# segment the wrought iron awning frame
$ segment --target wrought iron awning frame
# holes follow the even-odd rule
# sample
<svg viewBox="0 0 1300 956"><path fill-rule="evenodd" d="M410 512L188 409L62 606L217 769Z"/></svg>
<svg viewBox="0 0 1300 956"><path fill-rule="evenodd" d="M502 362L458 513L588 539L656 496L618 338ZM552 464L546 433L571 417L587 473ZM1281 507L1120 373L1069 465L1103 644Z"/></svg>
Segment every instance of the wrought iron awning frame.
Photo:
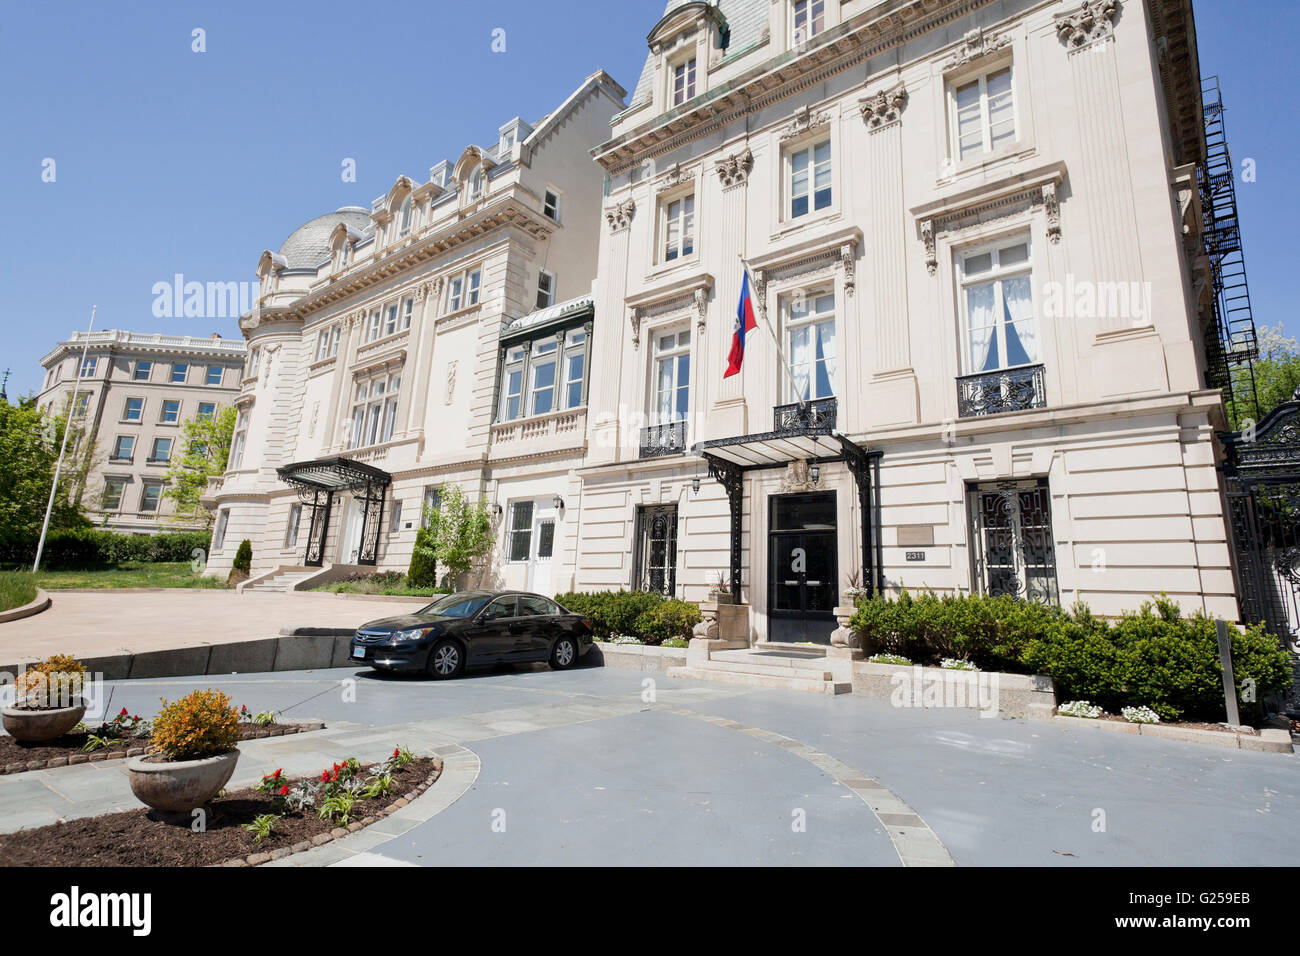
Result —
<svg viewBox="0 0 1300 956"><path fill-rule="evenodd" d="M741 562L743 519L743 480L746 472L779 468L797 460L818 464L844 462L857 486L861 526L861 564L865 588L870 596L883 589L883 545L876 533L878 501L875 491L879 484L879 462L884 452L864 449L829 424L811 424L769 432L703 441L694 445L691 451L706 462L710 475L722 485L728 497L730 517L730 591L736 603L741 600ZM761 445L761 456L737 450ZM750 457L748 462L737 461L728 454L741 458ZM772 453L778 451L783 457L773 458ZM812 444L799 443L803 439L811 440Z"/></svg>
<svg viewBox="0 0 1300 956"><path fill-rule="evenodd" d="M295 463L277 468L277 474L280 479L297 490L300 500L313 510L304 561L310 566L320 566L334 493L351 493L354 498L362 502L362 528L358 554L358 564L373 564L377 563L377 550L387 488L391 482L391 475L377 467L340 456ZM324 522L317 533L316 512L324 510ZM324 480L326 476L334 476L334 481Z"/></svg>
<svg viewBox="0 0 1300 956"><path fill-rule="evenodd" d="M1240 431L1219 433L1226 454L1221 469L1226 477L1252 482L1284 479L1289 475L1293 476L1300 467L1300 398L1294 398L1278 404L1255 426Z"/></svg>
<svg viewBox="0 0 1300 956"><path fill-rule="evenodd" d="M277 475L282 481L299 489L330 492L352 491L358 488L387 487L391 482L391 475L379 468L340 456L295 463L277 468ZM312 476L331 473L336 474L345 480L333 482L318 480Z"/></svg>

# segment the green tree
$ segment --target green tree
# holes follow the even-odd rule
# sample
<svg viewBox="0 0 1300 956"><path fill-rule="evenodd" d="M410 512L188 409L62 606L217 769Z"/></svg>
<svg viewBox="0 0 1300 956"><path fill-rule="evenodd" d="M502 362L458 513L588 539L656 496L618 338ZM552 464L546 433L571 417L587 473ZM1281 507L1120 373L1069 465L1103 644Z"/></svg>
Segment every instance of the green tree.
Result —
<svg viewBox="0 0 1300 956"><path fill-rule="evenodd" d="M40 532L64 433L64 419L41 415L31 397L20 399L18 406L0 401L0 545L34 548ZM89 525L77 502L81 486L78 482L78 456L66 462L50 521L50 529L82 527ZM84 473L79 481L84 485ZM89 455L87 449L78 450Z"/></svg>
<svg viewBox="0 0 1300 956"><path fill-rule="evenodd" d="M427 527L422 541L419 535L414 549L423 560L436 563L445 570L448 585L457 588L460 577L471 568L475 559L490 550L493 542L493 533L489 506L484 498L471 502L458 485L448 485L441 490L437 506L426 510Z"/></svg>
<svg viewBox="0 0 1300 956"><path fill-rule="evenodd" d="M173 461L165 476L168 483L163 495L176 503L176 522L210 527L213 515L199 502L209 478L223 473L226 466L237 416L235 407L224 407L213 416L201 416L188 420L183 427L181 455Z"/></svg>
<svg viewBox="0 0 1300 956"><path fill-rule="evenodd" d="M1231 428L1240 429L1247 420L1258 421L1279 403L1290 399L1300 383L1300 349L1295 338L1286 336L1280 322L1276 327L1262 326L1257 333L1259 357L1251 366L1238 366L1232 374L1233 399L1227 407Z"/></svg>

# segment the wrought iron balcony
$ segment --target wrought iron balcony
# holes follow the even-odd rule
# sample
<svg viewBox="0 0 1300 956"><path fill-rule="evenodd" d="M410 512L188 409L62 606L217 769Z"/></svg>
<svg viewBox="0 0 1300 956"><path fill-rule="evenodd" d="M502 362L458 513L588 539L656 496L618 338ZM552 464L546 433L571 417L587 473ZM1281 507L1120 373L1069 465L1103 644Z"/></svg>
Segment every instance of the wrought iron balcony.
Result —
<svg viewBox="0 0 1300 956"><path fill-rule="evenodd" d="M804 431L810 429L835 429L837 419L837 400L833 397L807 401L801 406L798 402L774 407L774 431L780 433L785 432Z"/></svg>
<svg viewBox="0 0 1300 956"><path fill-rule="evenodd" d="M663 423L644 427L641 432L639 458L649 458L684 453L686 445L686 420Z"/></svg>
<svg viewBox="0 0 1300 956"><path fill-rule="evenodd" d="M964 376L957 379L959 417L973 417L1046 407L1045 378L1044 365L1036 365Z"/></svg>

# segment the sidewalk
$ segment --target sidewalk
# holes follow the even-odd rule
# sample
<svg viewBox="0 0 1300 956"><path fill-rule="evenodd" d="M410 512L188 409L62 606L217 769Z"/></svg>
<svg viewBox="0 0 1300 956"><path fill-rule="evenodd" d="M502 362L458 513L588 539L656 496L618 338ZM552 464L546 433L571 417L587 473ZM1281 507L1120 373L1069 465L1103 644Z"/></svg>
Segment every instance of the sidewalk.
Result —
<svg viewBox="0 0 1300 956"><path fill-rule="evenodd" d="M188 590L139 592L67 592L51 590L52 606L40 614L0 625L0 663L8 665L39 661L54 653L68 653L82 659L238 642L278 636L282 629L306 627L353 628L373 619L409 613L429 603L423 598L372 599L365 596L307 592L272 593Z"/></svg>

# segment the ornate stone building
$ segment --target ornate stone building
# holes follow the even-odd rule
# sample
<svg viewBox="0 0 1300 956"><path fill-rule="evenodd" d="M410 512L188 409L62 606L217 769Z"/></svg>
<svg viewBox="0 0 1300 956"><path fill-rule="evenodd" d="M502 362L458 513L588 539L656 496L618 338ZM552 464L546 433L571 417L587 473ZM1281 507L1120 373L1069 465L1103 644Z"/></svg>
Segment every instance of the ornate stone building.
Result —
<svg viewBox="0 0 1300 956"><path fill-rule="evenodd" d="M1224 428L1213 303L1202 245L1197 173L1205 148L1191 0L724 0L672 4L648 35L649 53L633 97L593 156L609 178L597 289L589 449L581 477L575 576L579 589L649 587L699 601L719 582L746 608L747 632L756 640L826 642L846 587L1004 593L1116 614L1163 590L1190 609L1236 618L1232 568L1216 471L1216 429ZM747 335L741 371L727 377L745 261L759 325Z"/></svg>
<svg viewBox="0 0 1300 956"><path fill-rule="evenodd" d="M173 457L183 454L183 424L229 405L239 393L238 375L245 355L245 344L215 335L207 338L110 330L90 333L78 332L59 344L41 360L46 372L37 403L49 415L64 415L72 401L72 424L94 446L81 504L94 524L127 534L190 529L196 523L175 517L175 504L163 494Z"/></svg>
<svg viewBox="0 0 1300 956"><path fill-rule="evenodd" d="M570 585L573 538L565 508L585 449L588 368L603 174L589 159L590 146L608 136L610 117L624 106L625 91L604 72L591 75L553 112L533 124L516 117L500 127L493 142L434 165L424 182L403 176L368 208L346 207L312 220L294 231L276 252L264 251L257 267L262 292L256 309L240 319L249 349L237 403L240 415L227 472L209 485L208 503L217 511L210 571L224 575L242 538L252 540L255 587L285 588L369 568L406 570L425 506L450 482L495 504L500 545L482 580L550 592Z"/></svg>

